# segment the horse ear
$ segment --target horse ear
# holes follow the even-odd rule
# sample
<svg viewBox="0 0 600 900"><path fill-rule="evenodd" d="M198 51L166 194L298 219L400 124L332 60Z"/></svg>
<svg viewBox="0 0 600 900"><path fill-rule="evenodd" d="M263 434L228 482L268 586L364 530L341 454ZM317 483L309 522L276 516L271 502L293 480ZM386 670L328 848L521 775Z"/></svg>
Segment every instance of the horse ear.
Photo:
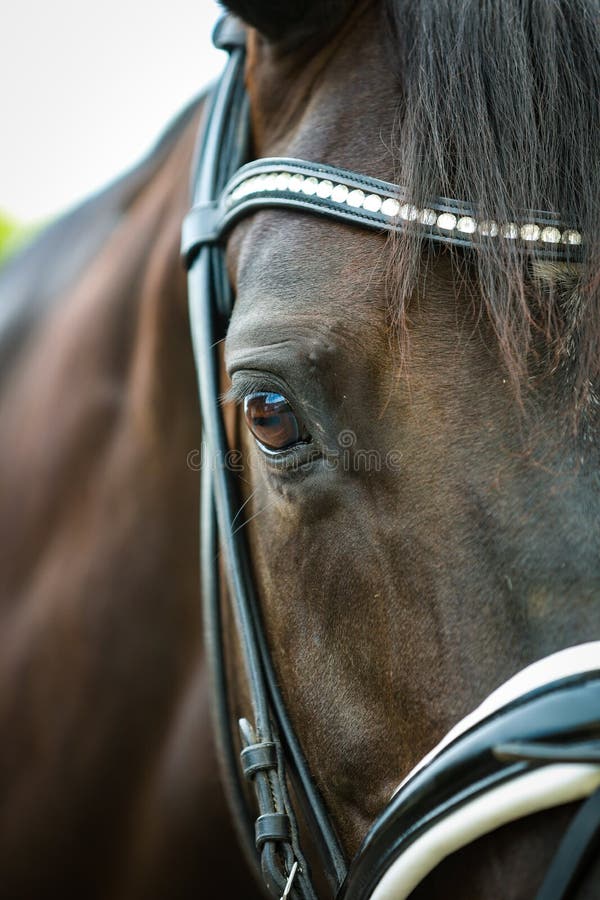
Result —
<svg viewBox="0 0 600 900"><path fill-rule="evenodd" d="M332 23L340 22L351 7L351 0L284 0L225 0L224 4L228 10L238 16L242 21L258 30L260 34L272 42L299 42L331 28Z"/></svg>

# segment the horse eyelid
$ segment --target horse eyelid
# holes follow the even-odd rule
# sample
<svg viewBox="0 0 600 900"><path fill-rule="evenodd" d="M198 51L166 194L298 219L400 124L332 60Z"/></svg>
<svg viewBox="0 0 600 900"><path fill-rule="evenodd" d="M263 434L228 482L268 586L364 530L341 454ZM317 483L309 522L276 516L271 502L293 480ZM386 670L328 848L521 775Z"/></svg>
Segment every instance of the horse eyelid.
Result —
<svg viewBox="0 0 600 900"><path fill-rule="evenodd" d="M220 398L220 402L223 404L232 402L240 406L249 394L261 392L268 393L281 393L281 389L272 383L267 383L264 378L250 374L240 374L235 376L229 388Z"/></svg>

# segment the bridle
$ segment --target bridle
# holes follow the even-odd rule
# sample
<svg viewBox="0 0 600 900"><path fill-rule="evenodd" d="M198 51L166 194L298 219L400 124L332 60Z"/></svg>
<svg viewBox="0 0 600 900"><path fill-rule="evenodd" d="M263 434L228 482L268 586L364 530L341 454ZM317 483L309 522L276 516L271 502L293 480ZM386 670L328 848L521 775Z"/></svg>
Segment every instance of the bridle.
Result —
<svg viewBox="0 0 600 900"><path fill-rule="evenodd" d="M370 830L350 869L294 732L277 682L255 592L243 529L233 527L239 509L236 480L227 465L228 446L220 406L218 343L225 335L234 300L225 269L222 239L237 220L257 209L271 207L301 210L384 232L415 228L429 240L468 247L480 242L505 240L549 258L576 259L583 241L579 231L546 212L530 213L522 222L481 221L472 205L439 197L421 209L407 203L399 186L321 164L298 160L266 159L246 163L250 147L248 101L244 85L245 29L230 16L218 25L214 41L230 55L200 131L193 174L193 206L183 226L182 252L188 269L189 308L207 457L202 473L201 570L207 653L213 682L215 726L228 797L246 852L259 866L271 897L310 900L318 897L301 846L297 806L311 835L333 893L344 900L402 900L450 852L498 826L538 810L589 797L570 828L539 893L538 900L559 900L568 896L600 835L600 644L583 645L549 658L520 674L520 689L506 687L504 698L468 719L404 782ZM240 721L241 755L232 728L223 639L222 602L226 596L237 632L253 719ZM241 775L253 786L258 816L254 822ZM225 576L221 584L220 552Z"/></svg>

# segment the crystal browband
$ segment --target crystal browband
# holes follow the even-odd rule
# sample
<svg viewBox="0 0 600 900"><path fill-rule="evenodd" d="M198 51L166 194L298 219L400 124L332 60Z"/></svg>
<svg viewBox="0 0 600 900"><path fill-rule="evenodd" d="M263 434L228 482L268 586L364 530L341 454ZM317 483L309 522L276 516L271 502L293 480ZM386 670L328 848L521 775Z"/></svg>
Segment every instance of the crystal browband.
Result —
<svg viewBox="0 0 600 900"><path fill-rule="evenodd" d="M582 239L581 232L560 222L551 212L536 212L517 221L497 221L478 217L472 205L454 200L439 197L423 208L402 201L403 190L397 185L329 166L293 159L260 159L243 166L227 184L218 203L194 206L184 222L182 251L189 263L200 245L217 241L243 216L259 208L276 207L303 210L382 231L403 231L409 224L429 240L467 247L503 238L542 257L576 259L581 251Z"/></svg>

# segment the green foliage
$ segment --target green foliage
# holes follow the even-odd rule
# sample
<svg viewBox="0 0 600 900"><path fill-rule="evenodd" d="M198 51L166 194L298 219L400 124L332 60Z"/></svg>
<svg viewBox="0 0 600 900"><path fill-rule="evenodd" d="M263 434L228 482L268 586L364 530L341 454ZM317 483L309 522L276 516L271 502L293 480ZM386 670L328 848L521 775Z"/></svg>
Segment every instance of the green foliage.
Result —
<svg viewBox="0 0 600 900"><path fill-rule="evenodd" d="M29 240L34 236L38 229L38 226L26 225L19 223L12 217L0 210L0 266L15 252Z"/></svg>

